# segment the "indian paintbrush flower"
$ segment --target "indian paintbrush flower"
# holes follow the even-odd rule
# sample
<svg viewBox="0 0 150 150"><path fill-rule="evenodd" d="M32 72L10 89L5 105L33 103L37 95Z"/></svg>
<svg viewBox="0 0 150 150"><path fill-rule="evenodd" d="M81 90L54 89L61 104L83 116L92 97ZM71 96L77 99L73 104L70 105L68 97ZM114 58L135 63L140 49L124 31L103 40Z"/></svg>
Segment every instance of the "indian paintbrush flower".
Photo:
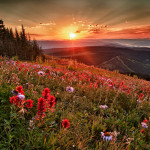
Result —
<svg viewBox="0 0 150 150"><path fill-rule="evenodd" d="M62 123L62 126L65 128L69 128L70 127L69 124L70 124L68 119L64 119Z"/></svg>
<svg viewBox="0 0 150 150"><path fill-rule="evenodd" d="M50 96L50 98L48 100L48 107L50 108L54 107L55 103L55 97L54 96Z"/></svg>
<svg viewBox="0 0 150 150"><path fill-rule="evenodd" d="M27 102L26 106L29 110L30 109L33 107L33 101L30 99L25 102Z"/></svg>
<svg viewBox="0 0 150 150"><path fill-rule="evenodd" d="M17 92L18 90L18 93L24 94L23 87L22 86L18 86L16 89Z"/></svg>
<svg viewBox="0 0 150 150"><path fill-rule="evenodd" d="M50 96L50 90L47 88L45 88L42 94L44 99L48 99Z"/></svg>
<svg viewBox="0 0 150 150"><path fill-rule="evenodd" d="M37 115L39 120L40 119L41 120L45 115L46 108L45 99L41 97L41 98L38 99L38 104L37 111L38 109Z"/></svg>
<svg viewBox="0 0 150 150"><path fill-rule="evenodd" d="M10 97L10 103L15 104L13 105L19 106L20 99L16 96L12 96L14 97Z"/></svg>

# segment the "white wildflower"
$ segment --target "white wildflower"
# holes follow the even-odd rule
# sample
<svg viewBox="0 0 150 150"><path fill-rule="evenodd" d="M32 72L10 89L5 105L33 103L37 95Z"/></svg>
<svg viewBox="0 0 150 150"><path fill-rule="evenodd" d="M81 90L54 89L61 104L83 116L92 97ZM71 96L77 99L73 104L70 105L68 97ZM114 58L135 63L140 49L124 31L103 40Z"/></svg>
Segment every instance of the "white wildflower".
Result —
<svg viewBox="0 0 150 150"><path fill-rule="evenodd" d="M105 109L109 107L106 105L100 105L99 107L103 109Z"/></svg>
<svg viewBox="0 0 150 150"><path fill-rule="evenodd" d="M17 97L22 100L26 99L24 98L26 97L22 94L20 93L18 93Z"/></svg>
<svg viewBox="0 0 150 150"><path fill-rule="evenodd" d="M45 75L43 71L39 71L38 74L38 75L43 76Z"/></svg>
<svg viewBox="0 0 150 150"><path fill-rule="evenodd" d="M103 138L103 140L107 141L111 141L112 139L112 135L110 133L106 132L107 133L101 132L101 138Z"/></svg>
<svg viewBox="0 0 150 150"><path fill-rule="evenodd" d="M143 128L148 128L148 127L147 123L143 122L141 124Z"/></svg>
<svg viewBox="0 0 150 150"><path fill-rule="evenodd" d="M72 93L74 90L74 88L69 86L67 88L66 86L66 91L69 91L67 92Z"/></svg>

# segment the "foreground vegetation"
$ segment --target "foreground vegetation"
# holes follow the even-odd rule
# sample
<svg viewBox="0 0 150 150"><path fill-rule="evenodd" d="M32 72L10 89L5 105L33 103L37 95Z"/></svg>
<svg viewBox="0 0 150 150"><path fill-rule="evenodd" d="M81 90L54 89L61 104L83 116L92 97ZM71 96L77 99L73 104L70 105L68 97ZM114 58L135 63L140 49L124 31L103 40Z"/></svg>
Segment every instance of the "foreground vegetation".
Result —
<svg viewBox="0 0 150 150"><path fill-rule="evenodd" d="M0 133L0 149L62 149L88 149L117 150L130 149L149 150L150 133L149 122L150 109L149 105L150 97L150 82L133 77L122 75L116 72L112 72L105 70L87 66L73 61L53 58L49 59L49 64L41 64L17 61L1 57L0 62L0 126L1 135Z"/></svg>

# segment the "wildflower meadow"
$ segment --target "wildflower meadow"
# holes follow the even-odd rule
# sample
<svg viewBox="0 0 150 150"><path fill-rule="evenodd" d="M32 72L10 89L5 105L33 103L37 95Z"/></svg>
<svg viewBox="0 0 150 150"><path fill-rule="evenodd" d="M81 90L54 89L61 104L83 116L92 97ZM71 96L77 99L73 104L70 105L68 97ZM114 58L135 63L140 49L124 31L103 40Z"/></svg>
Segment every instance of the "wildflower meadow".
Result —
<svg viewBox="0 0 150 150"><path fill-rule="evenodd" d="M145 80L139 79L136 76L132 77L120 74L116 71L110 71L82 64L72 60L62 59L51 57L48 63L24 62L17 60L0 57L0 132L0 150L10 149L19 150L19 149L32 150L82 150L122 150L126 149L133 150L146 150L150 149L150 82Z"/></svg>

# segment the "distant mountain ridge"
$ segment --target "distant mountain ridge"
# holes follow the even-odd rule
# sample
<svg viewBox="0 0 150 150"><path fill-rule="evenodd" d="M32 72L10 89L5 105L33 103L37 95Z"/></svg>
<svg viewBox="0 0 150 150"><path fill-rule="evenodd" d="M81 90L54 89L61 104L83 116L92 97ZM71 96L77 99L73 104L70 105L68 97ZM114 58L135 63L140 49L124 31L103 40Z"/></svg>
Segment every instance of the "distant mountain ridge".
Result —
<svg viewBox="0 0 150 150"><path fill-rule="evenodd" d="M126 47L130 48L129 47L133 48L131 47L138 48L150 48L150 39L80 39L78 40L73 40L73 42L70 40L44 40L38 41L38 43L41 47L43 49L60 48L79 47L96 46L113 46Z"/></svg>
<svg viewBox="0 0 150 150"><path fill-rule="evenodd" d="M140 47L122 47L110 45L106 46L92 46L84 47L64 48L59 48L47 49L43 50L44 53L50 55L63 58L71 58L75 59L80 62L84 63L88 65L93 65L102 68L110 70L117 70L121 73L135 73L146 74L150 75L150 48Z"/></svg>
<svg viewBox="0 0 150 150"><path fill-rule="evenodd" d="M106 69L113 70L111 71L115 70L119 70L120 73L135 73L146 74L150 74L150 64L146 64L136 60L127 58L121 56L117 56L113 58L105 62L104 62L97 67L100 67Z"/></svg>

